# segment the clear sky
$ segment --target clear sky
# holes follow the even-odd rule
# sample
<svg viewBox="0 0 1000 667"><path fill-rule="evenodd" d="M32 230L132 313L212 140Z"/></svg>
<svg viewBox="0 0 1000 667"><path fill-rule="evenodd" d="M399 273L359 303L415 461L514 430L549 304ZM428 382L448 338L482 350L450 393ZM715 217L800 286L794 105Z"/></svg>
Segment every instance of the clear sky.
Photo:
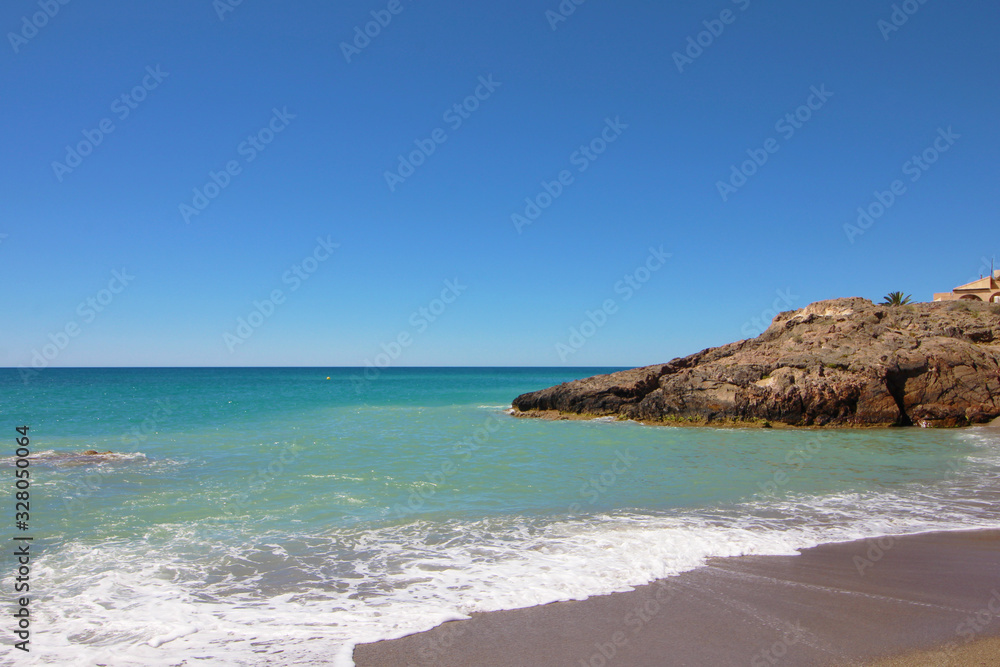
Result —
<svg viewBox="0 0 1000 667"><path fill-rule="evenodd" d="M0 365L91 366L359 366L380 360L395 365L639 365L659 362L759 332L755 319L822 299L903 291L922 301L978 276L998 248L995 234L1000 216L1000 4L984 2L729 0L688 1L524 0L485 3L432 0L356 1L175 0L125 1L9 0L0 7L0 115L0 273L3 281Z"/></svg>

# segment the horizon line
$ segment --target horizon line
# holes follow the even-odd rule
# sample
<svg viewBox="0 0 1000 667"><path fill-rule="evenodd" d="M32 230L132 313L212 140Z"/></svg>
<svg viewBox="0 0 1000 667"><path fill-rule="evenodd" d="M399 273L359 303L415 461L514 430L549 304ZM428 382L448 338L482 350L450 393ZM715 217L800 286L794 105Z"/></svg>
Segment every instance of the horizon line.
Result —
<svg viewBox="0 0 1000 667"><path fill-rule="evenodd" d="M81 370L124 369L213 369L325 369L366 370L371 366L221 366L178 366L51 366L41 369L26 367L0 367L0 370L33 370L39 374L47 370ZM627 369L643 367L631 365L538 366L507 365L487 366L478 365L460 366L397 366L377 367L379 371L414 369L485 369L508 368L512 369L527 368L561 369L568 370L584 368L623 368ZM643 366L658 365L654 363Z"/></svg>

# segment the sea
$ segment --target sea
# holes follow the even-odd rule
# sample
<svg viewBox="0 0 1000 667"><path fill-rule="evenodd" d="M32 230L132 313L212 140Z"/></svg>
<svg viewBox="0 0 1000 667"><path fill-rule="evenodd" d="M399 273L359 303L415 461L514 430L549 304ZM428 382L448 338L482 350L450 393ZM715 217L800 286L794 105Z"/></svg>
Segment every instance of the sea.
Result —
<svg viewBox="0 0 1000 667"><path fill-rule="evenodd" d="M50 369L25 379L14 369L0 370L0 487L0 535L6 534L0 592L4 661L43 665L350 665L355 644L403 636L482 611L520 608L620 591L699 567L711 557L791 553L823 543L934 531L1000 527L1000 431L987 428L816 430L658 427L611 419L551 421L510 417L510 402L521 393L617 369L587 368L390 368ZM30 653L14 649L17 607L15 537L30 537ZM15 525L16 472L30 470L30 515L22 528ZM28 427L27 464L18 462L17 427Z"/></svg>

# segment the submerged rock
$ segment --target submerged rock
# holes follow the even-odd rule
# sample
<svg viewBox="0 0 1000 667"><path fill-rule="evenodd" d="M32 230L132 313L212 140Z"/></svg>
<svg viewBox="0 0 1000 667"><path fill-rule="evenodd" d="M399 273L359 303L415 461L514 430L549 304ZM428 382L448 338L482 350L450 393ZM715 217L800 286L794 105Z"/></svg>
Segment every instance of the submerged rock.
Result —
<svg viewBox="0 0 1000 667"><path fill-rule="evenodd" d="M681 424L779 424L795 426L887 426L891 425L962 426L990 421L1000 414L1000 317L995 304L968 301L923 303L897 307L878 305L859 297L816 302L802 309L779 314L761 336L706 350L667 363L588 378L517 396L513 403L512 415L569 418L573 416L611 416L642 421Z"/></svg>

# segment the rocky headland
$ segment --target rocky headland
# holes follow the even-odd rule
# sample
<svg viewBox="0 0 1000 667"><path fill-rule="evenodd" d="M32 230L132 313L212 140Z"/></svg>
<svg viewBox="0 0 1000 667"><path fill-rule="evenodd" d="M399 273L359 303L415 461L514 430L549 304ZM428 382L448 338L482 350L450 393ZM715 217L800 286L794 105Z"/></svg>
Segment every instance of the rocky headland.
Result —
<svg viewBox="0 0 1000 667"><path fill-rule="evenodd" d="M954 427L988 422L1000 415L1000 306L976 301L921 303L902 306L876 305L864 298L844 298L818 302L799 310L779 314L761 336L705 350L670 362L583 379L521 395L514 400L511 414L524 417L571 418L608 416L662 424L843 427L920 426Z"/></svg>

